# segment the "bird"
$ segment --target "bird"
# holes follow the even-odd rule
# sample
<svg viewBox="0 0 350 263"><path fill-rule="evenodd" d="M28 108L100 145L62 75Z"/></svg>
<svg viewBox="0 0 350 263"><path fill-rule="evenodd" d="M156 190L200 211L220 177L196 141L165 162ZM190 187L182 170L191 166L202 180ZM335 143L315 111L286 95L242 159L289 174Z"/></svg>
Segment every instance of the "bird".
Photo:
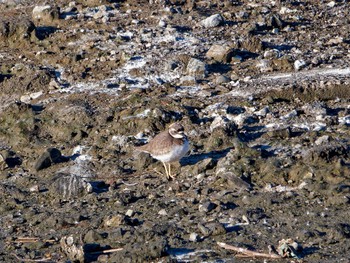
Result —
<svg viewBox="0 0 350 263"><path fill-rule="evenodd" d="M178 161L188 153L189 149L189 141L185 133L184 128L179 122L175 122L168 127L168 129L162 132L157 135L146 144L135 148L138 149L136 150L150 154L153 158L162 162L165 169L166 176L168 180L175 178L171 173L171 163Z"/></svg>

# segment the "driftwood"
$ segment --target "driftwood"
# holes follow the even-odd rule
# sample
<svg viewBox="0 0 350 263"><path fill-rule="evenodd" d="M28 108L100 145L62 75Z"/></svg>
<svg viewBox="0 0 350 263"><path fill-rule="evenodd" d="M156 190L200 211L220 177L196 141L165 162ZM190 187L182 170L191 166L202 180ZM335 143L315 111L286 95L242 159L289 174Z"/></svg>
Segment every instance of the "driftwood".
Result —
<svg viewBox="0 0 350 263"><path fill-rule="evenodd" d="M47 258L35 259L28 259L22 258L13 253L10 255L12 255L18 260L21 262L48 262L52 260L51 258Z"/></svg>
<svg viewBox="0 0 350 263"><path fill-rule="evenodd" d="M231 250L241 254L236 256L243 257L261 257L273 259L279 259L283 258L279 255L274 253L267 254L269 253L263 253L257 252L247 249L230 245L221 242L217 242L217 246L218 245L223 248Z"/></svg>
<svg viewBox="0 0 350 263"><path fill-rule="evenodd" d="M33 243L38 242L53 243L57 241L54 239L44 240L39 238L33 237L20 237L16 238L13 242L24 243Z"/></svg>

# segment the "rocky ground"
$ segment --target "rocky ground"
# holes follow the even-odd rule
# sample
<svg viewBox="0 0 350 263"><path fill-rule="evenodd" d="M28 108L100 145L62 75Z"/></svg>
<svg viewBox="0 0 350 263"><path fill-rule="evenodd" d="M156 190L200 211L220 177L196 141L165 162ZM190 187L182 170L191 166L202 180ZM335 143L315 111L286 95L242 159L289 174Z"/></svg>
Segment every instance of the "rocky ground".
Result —
<svg viewBox="0 0 350 263"><path fill-rule="evenodd" d="M278 259L273 262L348 262L350 255L350 160L349 156L350 94L350 3L346 1L200 1L186 0L112 1L99 0L49 1L1 0L0 5L0 161L0 261L90 262L264 262L273 260L239 253L220 247L217 242L268 254L273 246L285 259ZM175 180L169 181L155 171L163 171L163 166L145 154L135 154L133 147L144 143L176 120L183 124L191 141L191 152L172 168L177 175Z"/></svg>

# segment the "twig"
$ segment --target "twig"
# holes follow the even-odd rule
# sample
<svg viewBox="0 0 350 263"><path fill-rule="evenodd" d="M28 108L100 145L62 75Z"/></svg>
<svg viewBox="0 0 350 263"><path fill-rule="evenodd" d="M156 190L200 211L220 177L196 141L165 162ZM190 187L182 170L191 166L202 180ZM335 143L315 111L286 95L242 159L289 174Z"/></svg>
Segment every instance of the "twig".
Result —
<svg viewBox="0 0 350 263"><path fill-rule="evenodd" d="M35 259L28 259L22 258L13 253L10 254L12 255L17 259L20 261L25 262L46 262L51 261L51 258L47 258Z"/></svg>
<svg viewBox="0 0 350 263"><path fill-rule="evenodd" d="M238 256L247 257L262 257L274 259L279 259L283 258L279 255L274 253L269 254L265 253L256 252L248 249L237 247L220 242L217 242L217 246L218 245L223 248L235 251L235 252L243 254Z"/></svg>
<svg viewBox="0 0 350 263"><path fill-rule="evenodd" d="M134 186L138 184L139 183L127 183L122 180L121 183L122 183L127 186Z"/></svg>
<svg viewBox="0 0 350 263"><path fill-rule="evenodd" d="M124 250L122 249L124 248L113 248L115 249L111 249L100 251L89 253L90 254L106 254L115 252L120 251Z"/></svg>
<svg viewBox="0 0 350 263"><path fill-rule="evenodd" d="M29 237L18 237L17 239L12 242L28 243L33 243L43 241L41 242L53 243L57 241L55 239L43 240L39 239L41 238Z"/></svg>

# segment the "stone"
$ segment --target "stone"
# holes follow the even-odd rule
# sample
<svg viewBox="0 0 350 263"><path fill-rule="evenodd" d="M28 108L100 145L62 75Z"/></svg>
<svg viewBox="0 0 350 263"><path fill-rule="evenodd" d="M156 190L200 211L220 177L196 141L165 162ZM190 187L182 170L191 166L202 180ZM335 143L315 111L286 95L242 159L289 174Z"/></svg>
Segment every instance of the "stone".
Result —
<svg viewBox="0 0 350 263"><path fill-rule="evenodd" d="M232 80L230 78L224 75L220 75L216 77L215 82L217 84L223 84L228 83Z"/></svg>
<svg viewBox="0 0 350 263"><path fill-rule="evenodd" d="M76 242L73 237L73 236L65 236L61 238L60 243L61 248L68 257L68 258L74 262L84 262L85 256L84 250L82 246L81 245L77 245L75 244Z"/></svg>
<svg viewBox="0 0 350 263"><path fill-rule="evenodd" d="M125 217L121 215L114 215L110 216L107 216L104 220L104 226L109 227L118 227L124 223L125 221Z"/></svg>
<svg viewBox="0 0 350 263"><path fill-rule="evenodd" d="M168 214L165 209L161 209L158 213L159 215L166 216Z"/></svg>
<svg viewBox="0 0 350 263"><path fill-rule="evenodd" d="M132 210L130 209L129 208L125 214L126 216L131 217L136 213Z"/></svg>
<svg viewBox="0 0 350 263"><path fill-rule="evenodd" d="M55 20L59 19L60 11L59 7L55 6L47 5L43 5L45 6L35 6L33 9L32 13L32 17L34 21L40 24L44 24L46 25L50 24Z"/></svg>
<svg viewBox="0 0 350 263"><path fill-rule="evenodd" d="M200 60L195 58L191 58L188 63L187 66L186 70L189 75L201 78L204 78L207 74L207 68L206 63Z"/></svg>
<svg viewBox="0 0 350 263"><path fill-rule="evenodd" d="M216 204L213 203L209 201L208 201L204 202L205 203L199 205L199 211L202 212L207 213L211 211L216 208Z"/></svg>
<svg viewBox="0 0 350 263"><path fill-rule="evenodd" d="M299 70L307 66L307 63L303 60L296 60L294 63L294 69L298 71Z"/></svg>
<svg viewBox="0 0 350 263"><path fill-rule="evenodd" d="M92 193L92 185L86 181L87 180L83 177L78 175L72 174L58 173L52 180L52 182L50 186L50 192L55 196L59 197L64 200L67 200L76 197L82 196L88 193Z"/></svg>
<svg viewBox="0 0 350 263"><path fill-rule="evenodd" d="M189 239L189 241L194 242L200 241L199 240L199 235L196 233L191 233Z"/></svg>
<svg viewBox="0 0 350 263"><path fill-rule="evenodd" d="M200 20L200 24L206 28L211 28L216 27L224 23L224 21L223 17L219 14L215 14L201 21Z"/></svg>
<svg viewBox="0 0 350 263"><path fill-rule="evenodd" d="M34 168L37 171L50 167L52 164L59 163L68 159L64 158L59 150L55 148L48 148L39 158L35 164Z"/></svg>
<svg viewBox="0 0 350 263"><path fill-rule="evenodd" d="M213 59L218 62L221 62L226 63L230 62L232 57L233 57L233 50L229 45L225 44L215 44L210 47L211 48L207 51L206 56L208 58Z"/></svg>

